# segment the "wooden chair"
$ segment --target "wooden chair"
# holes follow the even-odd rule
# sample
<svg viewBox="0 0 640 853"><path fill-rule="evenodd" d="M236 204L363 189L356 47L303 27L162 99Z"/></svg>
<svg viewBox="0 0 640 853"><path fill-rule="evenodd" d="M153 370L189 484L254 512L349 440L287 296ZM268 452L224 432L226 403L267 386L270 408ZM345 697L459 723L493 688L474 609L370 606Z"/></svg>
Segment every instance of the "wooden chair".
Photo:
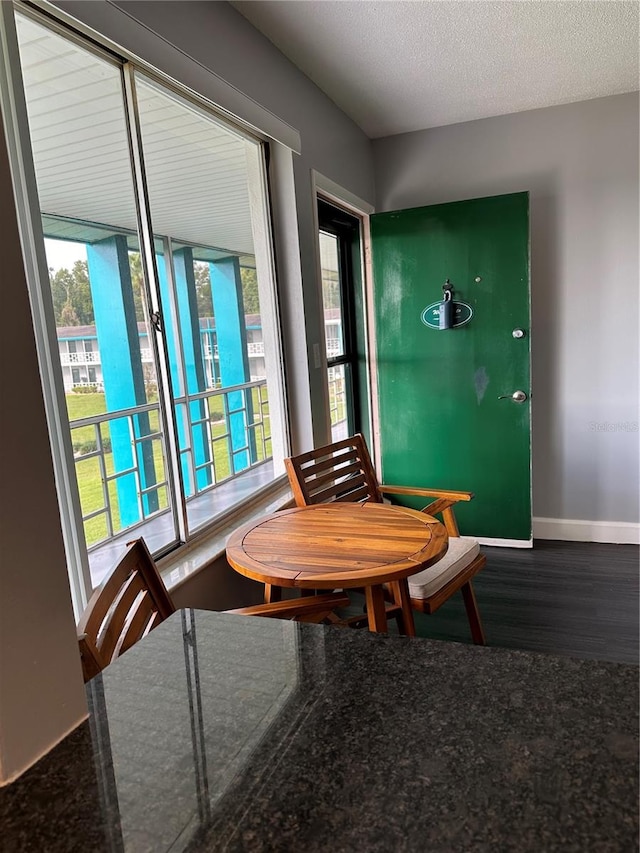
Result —
<svg viewBox="0 0 640 853"><path fill-rule="evenodd" d="M478 542L473 538L460 536L453 508L458 501L470 501L474 495L469 492L451 491L379 484L363 435L357 435L284 460L297 507L332 501L383 502L383 496L390 494L436 498L421 510L432 516L440 516L449 536L449 548L447 554L433 566L408 578L410 598L414 609L429 614L433 613L459 589L462 593L474 643L485 645L485 638L471 579L486 565L486 557L480 552Z"/></svg>
<svg viewBox="0 0 640 853"><path fill-rule="evenodd" d="M139 539L129 544L128 549L111 574L92 596L78 624L77 632L85 682L92 678L174 612L175 608L160 576L153 559L143 539ZM334 609L348 606L349 600L345 594L333 593L314 597L235 609L226 612L240 615L269 617L309 622L339 621L334 615Z"/></svg>

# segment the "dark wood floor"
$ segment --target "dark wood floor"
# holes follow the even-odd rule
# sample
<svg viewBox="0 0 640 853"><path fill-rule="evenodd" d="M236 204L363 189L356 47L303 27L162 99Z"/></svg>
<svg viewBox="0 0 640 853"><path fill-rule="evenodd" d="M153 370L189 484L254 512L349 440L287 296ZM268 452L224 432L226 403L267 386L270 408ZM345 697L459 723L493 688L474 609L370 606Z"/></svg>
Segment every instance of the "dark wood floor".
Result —
<svg viewBox="0 0 640 853"><path fill-rule="evenodd" d="M475 578L474 585L488 643L492 645L594 659L638 664L639 614L639 562L640 550L637 546L536 540L534 549L482 548L487 556L487 567ZM458 594L431 616L416 614L416 625L419 636L463 642L471 642L462 597Z"/></svg>

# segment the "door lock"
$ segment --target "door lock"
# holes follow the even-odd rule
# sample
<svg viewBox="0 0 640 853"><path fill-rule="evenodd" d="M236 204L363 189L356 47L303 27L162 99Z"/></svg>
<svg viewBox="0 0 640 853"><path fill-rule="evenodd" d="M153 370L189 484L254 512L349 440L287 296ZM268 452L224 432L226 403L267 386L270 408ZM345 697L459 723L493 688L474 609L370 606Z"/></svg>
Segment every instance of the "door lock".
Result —
<svg viewBox="0 0 640 853"><path fill-rule="evenodd" d="M497 398L500 399L510 399L515 402L520 403L524 402L528 399L528 395L524 391L520 390L517 390L511 394L507 395L502 395Z"/></svg>

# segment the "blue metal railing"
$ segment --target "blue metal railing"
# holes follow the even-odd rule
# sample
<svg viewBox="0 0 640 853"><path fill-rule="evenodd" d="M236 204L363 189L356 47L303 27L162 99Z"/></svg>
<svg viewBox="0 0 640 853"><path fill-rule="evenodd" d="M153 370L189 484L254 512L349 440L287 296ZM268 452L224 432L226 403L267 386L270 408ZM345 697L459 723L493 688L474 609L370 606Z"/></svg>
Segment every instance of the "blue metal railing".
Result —
<svg viewBox="0 0 640 853"><path fill-rule="evenodd" d="M168 510L171 501L165 436L160 426L160 405L156 402L73 420L70 424L85 535L90 549L122 532ZM272 458L271 433L266 379L225 388L212 389L174 399L176 418L183 418L187 428L184 432L185 440L180 449L186 501ZM131 450L129 465L115 471L110 432L115 422L126 422ZM117 483L135 482L135 489L126 490L135 495L136 507L134 523L122 524ZM205 452L201 459L196 459L195 444L205 436ZM148 461L151 455L155 476L150 476ZM242 433L238 432L238 422L242 423Z"/></svg>

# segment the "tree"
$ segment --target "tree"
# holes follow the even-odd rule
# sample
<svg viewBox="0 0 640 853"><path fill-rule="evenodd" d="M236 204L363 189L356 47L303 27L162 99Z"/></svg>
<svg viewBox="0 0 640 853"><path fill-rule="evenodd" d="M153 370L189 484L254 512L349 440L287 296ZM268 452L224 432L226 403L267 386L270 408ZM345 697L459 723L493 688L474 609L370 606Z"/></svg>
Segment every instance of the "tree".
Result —
<svg viewBox="0 0 640 853"><path fill-rule="evenodd" d="M72 276L68 269L60 269L55 271L51 267L49 270L50 284L52 295L56 324L61 326L61 313L64 307L69 301L69 296L72 285Z"/></svg>
<svg viewBox="0 0 640 853"><path fill-rule="evenodd" d="M256 269L241 267L240 271L242 283L244 313L260 314L259 294Z"/></svg>
<svg viewBox="0 0 640 853"><path fill-rule="evenodd" d="M145 312L144 307L146 303L144 288L144 277L140 252L129 252L129 264L136 319L139 322L145 322Z"/></svg>
<svg viewBox="0 0 640 853"><path fill-rule="evenodd" d="M88 274L88 270L86 261L77 260L71 270L64 268L55 271L51 268L49 272L56 324L61 326L70 325L91 325L94 321L94 315Z"/></svg>
<svg viewBox="0 0 640 853"><path fill-rule="evenodd" d="M87 265L86 261L76 261L71 270L64 268L49 271L56 324L62 326L93 325L95 321ZM204 262L194 262L194 271L198 316L203 317L213 317L214 313L212 297L209 264ZM145 307L146 302L143 267L140 252L129 252L129 265L136 320L140 322L146 322ZM240 268L244 314L260 312L257 276L255 269L244 267Z"/></svg>
<svg viewBox="0 0 640 853"><path fill-rule="evenodd" d="M209 267L208 263L194 261L194 271L198 317L213 317L213 308Z"/></svg>
<svg viewBox="0 0 640 853"><path fill-rule="evenodd" d="M69 300L63 307L60 313L60 326L77 326L81 325L76 310Z"/></svg>
<svg viewBox="0 0 640 853"><path fill-rule="evenodd" d="M209 267L208 263L195 261L194 268L198 313L198 317L212 317L214 314ZM242 286L243 305L244 313L259 313L260 309L257 276L255 269L241 267L240 271Z"/></svg>
<svg viewBox="0 0 640 853"><path fill-rule="evenodd" d="M71 270L64 268L49 271L55 318L57 326L91 325L95 322L87 262L79 260L74 263ZM136 318L139 322L145 321L144 279L140 252L129 252L129 263Z"/></svg>

